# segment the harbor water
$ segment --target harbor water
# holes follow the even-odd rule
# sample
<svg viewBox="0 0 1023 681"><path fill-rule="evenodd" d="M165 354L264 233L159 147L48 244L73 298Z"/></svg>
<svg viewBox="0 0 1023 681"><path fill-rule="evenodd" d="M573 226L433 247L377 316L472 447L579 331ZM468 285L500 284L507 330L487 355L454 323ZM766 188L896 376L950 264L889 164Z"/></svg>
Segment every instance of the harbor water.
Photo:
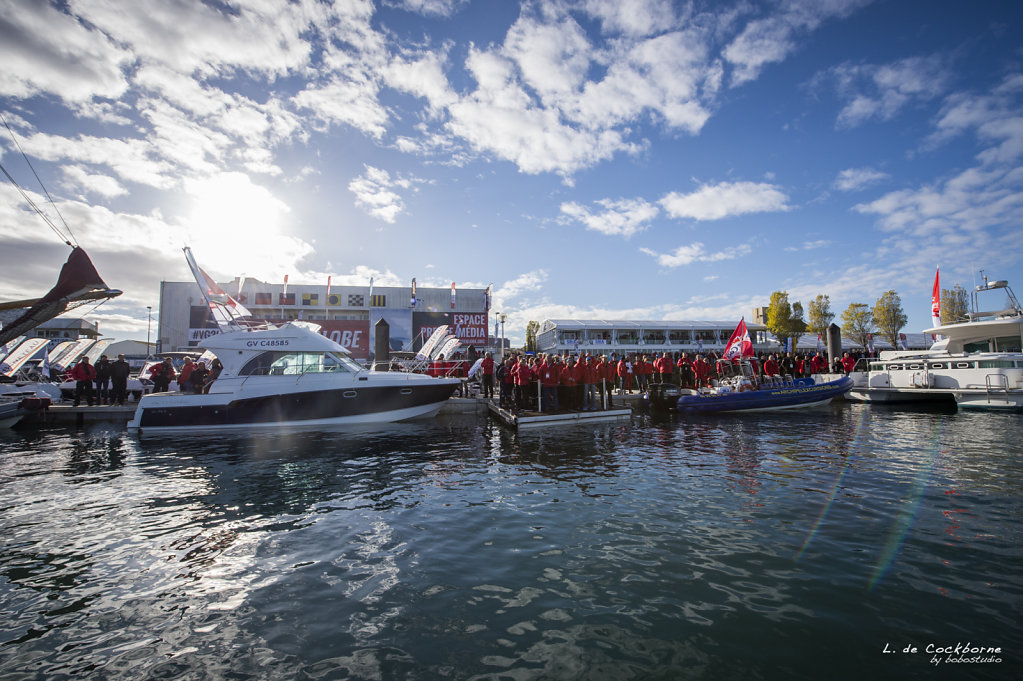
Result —
<svg viewBox="0 0 1023 681"><path fill-rule="evenodd" d="M442 417L434 421L338 431L138 438L111 425L0 431L0 679L169 679L634 680L660 679L1023 679L1023 532L1023 416L891 408L845 403L804 412L693 417L636 415L631 423L510 431L483 416Z"/></svg>

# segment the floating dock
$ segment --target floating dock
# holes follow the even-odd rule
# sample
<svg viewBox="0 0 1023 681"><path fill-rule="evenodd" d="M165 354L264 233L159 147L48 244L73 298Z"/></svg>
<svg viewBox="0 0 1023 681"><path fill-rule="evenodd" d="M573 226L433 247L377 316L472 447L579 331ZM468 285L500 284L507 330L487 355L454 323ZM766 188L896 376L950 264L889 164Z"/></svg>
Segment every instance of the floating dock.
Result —
<svg viewBox="0 0 1023 681"><path fill-rule="evenodd" d="M131 403L123 406L109 405L85 406L87 405L73 406L69 403L57 403L37 412L30 413L22 420L26 423L73 423L80 426L87 421L112 421L124 424L131 419L136 409L136 403Z"/></svg>
<svg viewBox="0 0 1023 681"><path fill-rule="evenodd" d="M585 423L630 421L632 416L632 409L628 408L588 411L573 411L549 414L534 412L522 412L514 413L501 407L495 401L488 401L489 412L508 426L516 429L560 425L581 424Z"/></svg>

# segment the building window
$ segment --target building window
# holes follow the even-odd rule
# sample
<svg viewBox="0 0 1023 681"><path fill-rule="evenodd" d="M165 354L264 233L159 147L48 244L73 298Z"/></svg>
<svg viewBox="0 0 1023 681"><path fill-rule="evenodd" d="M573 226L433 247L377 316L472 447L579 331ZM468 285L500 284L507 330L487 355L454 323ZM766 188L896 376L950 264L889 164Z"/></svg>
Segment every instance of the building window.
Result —
<svg viewBox="0 0 1023 681"><path fill-rule="evenodd" d="M379 294L375 294L371 296L371 307L386 307L386 295Z"/></svg>
<svg viewBox="0 0 1023 681"><path fill-rule="evenodd" d="M353 294L348 296L348 307L362 307L365 305L364 300L364 296L357 294Z"/></svg>
<svg viewBox="0 0 1023 681"><path fill-rule="evenodd" d="M340 306L342 298L340 294L334 294L327 295L327 306Z"/></svg>
<svg viewBox="0 0 1023 681"><path fill-rule="evenodd" d="M264 292L260 293L254 293L254 304L258 306L261 305L269 306L272 305L272 294L268 292Z"/></svg>
<svg viewBox="0 0 1023 681"><path fill-rule="evenodd" d="M282 292L279 296L279 305L295 305L295 293L290 293L286 294Z"/></svg>
<svg viewBox="0 0 1023 681"><path fill-rule="evenodd" d="M319 297L318 294L305 293L302 297L302 305L307 306L314 306L318 305L318 301Z"/></svg>

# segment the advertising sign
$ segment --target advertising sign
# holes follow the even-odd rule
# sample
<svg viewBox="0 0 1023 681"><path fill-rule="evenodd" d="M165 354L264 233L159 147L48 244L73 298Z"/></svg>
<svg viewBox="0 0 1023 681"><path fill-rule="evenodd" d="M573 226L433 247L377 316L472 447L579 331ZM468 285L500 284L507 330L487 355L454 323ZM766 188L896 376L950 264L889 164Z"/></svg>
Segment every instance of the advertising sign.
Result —
<svg viewBox="0 0 1023 681"><path fill-rule="evenodd" d="M450 333L458 339L463 347L473 346L479 348L488 344L488 313L417 312L413 312L413 334L420 346L439 326L448 325Z"/></svg>

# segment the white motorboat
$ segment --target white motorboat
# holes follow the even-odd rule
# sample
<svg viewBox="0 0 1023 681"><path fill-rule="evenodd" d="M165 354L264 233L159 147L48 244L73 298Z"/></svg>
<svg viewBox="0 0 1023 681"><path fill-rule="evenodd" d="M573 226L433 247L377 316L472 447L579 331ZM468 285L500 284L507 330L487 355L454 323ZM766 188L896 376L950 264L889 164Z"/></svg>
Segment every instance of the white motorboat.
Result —
<svg viewBox="0 0 1023 681"><path fill-rule="evenodd" d="M314 323L292 322L281 325L254 322L246 308L223 291L195 262L189 249L185 248L186 259L221 331L203 341L204 357L221 361L223 370L199 393L151 393L142 397L127 428L143 433L166 432L189 432L200 429L243 430L270 427L316 427L400 421L434 416L454 392L461 379L436 377L404 372L370 371L357 364L344 347L320 333Z"/></svg>
<svg viewBox="0 0 1023 681"><path fill-rule="evenodd" d="M846 395L848 399L870 402L922 402L927 401L953 403L962 409L1023 410L1023 310L1006 281L987 282L986 278L973 294L972 311L963 322L928 329L924 332L944 336L927 351L883 351L879 358L861 360L850 376L854 381L854 388ZM1007 298L1007 305L992 311L981 311L978 305L978 293L1003 292Z"/></svg>
<svg viewBox="0 0 1023 681"><path fill-rule="evenodd" d="M299 322L217 334L204 341L204 347L222 361L223 370L204 393L152 393L142 397L127 428L146 433L216 429L242 430L266 427L292 426L311 427L397 421L434 416L453 393L460 379L436 378L420 374L368 371L356 363L345 348Z"/></svg>

